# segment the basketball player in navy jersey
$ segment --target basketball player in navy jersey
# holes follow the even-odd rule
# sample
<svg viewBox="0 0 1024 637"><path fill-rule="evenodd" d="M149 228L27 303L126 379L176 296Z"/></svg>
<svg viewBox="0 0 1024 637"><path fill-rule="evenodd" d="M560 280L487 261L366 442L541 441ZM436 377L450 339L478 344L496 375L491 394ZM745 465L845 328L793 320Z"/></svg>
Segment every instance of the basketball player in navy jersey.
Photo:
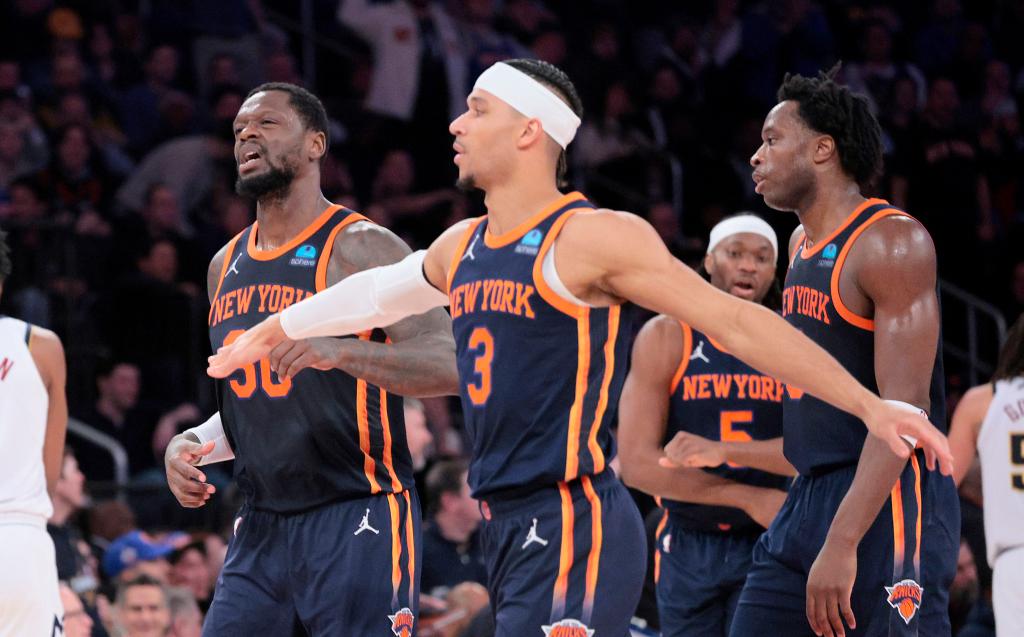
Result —
<svg viewBox="0 0 1024 637"><path fill-rule="evenodd" d="M618 436L622 477L626 484L655 496L666 510L656 534L655 576L661 631L667 637L725 637L750 565L752 546L782 505L788 480L782 476L725 463L710 469L675 469L662 466L663 446L687 432L719 441L781 440L783 402L791 391L782 383L763 375L722 349L718 342L686 324L664 315L651 319L640 331L633 347L632 364L623 389L620 406ZM778 245L774 229L757 216L745 214L725 219L712 229L704 265L713 286L738 297L776 309L781 299L775 275Z"/></svg>
<svg viewBox="0 0 1024 637"><path fill-rule="evenodd" d="M214 419L224 437L192 431L175 439L166 457L169 485L185 506L201 506L213 491L194 465L207 457L235 457L235 477L245 498L204 628L206 635L413 635L417 611L420 552L420 514L405 433L401 395L426 396L456 392L455 360L449 320L442 309L346 339L322 338L290 342L273 353L279 359L300 361L311 370L298 374L276 374L268 359L257 360L218 382L219 413ZM270 315L360 270L400 260L410 251L397 237L354 212L327 201L321 193L319 163L327 149L327 118L319 99L295 85L273 83L252 90L233 121L239 193L257 199L257 221L229 242L214 258L209 269L211 344L216 349Z"/></svg>
<svg viewBox="0 0 1024 637"><path fill-rule="evenodd" d="M879 126L864 99L824 74L816 78L787 76L778 93L779 102L766 117L762 131L763 142L751 159L756 190L771 208L796 212L801 223L791 243L791 261L783 293L784 319L834 356L855 378L882 397L927 414L936 427L945 429L944 400L935 250L928 232L918 221L880 199L867 199L861 191L880 172L882 155ZM845 413L821 400L813 389L799 401L784 405L784 454L799 474L778 516L754 549L754 563L740 599L731 634L737 636L768 634L791 635L949 635L948 588L955 573L959 540L959 505L952 478L926 468L919 451L907 457L867 431L857 414Z"/></svg>
<svg viewBox="0 0 1024 637"><path fill-rule="evenodd" d="M360 332L436 306L451 305L463 410L472 448L469 482L486 518L482 530L498 636L592 634L623 637L641 590L646 551L641 520L627 492L606 468L614 452L609 427L623 379L626 321L622 305L627 299L695 326L747 362L857 414L898 453L910 454L900 434L919 436L950 471L948 442L926 419L886 404L855 381L836 361L769 310L721 292L671 256L651 226L635 215L596 208L579 193L562 194L557 185L560 164L579 124L580 101L570 80L555 66L536 60L514 60L496 64L481 75L467 100L468 110L451 124L461 185L484 190L488 215L453 225L428 248L394 265L361 272L263 322L211 357L209 374L222 378L294 338ZM299 366L284 361L276 367L288 376Z"/></svg>

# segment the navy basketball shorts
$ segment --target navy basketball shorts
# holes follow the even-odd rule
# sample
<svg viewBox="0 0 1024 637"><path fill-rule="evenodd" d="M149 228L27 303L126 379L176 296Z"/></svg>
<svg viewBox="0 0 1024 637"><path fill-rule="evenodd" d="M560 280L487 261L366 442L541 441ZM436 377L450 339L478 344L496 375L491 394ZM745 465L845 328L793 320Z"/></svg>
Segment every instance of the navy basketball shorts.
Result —
<svg viewBox="0 0 1024 637"><path fill-rule="evenodd" d="M415 492L399 492L328 504L303 513L284 515L242 507L202 632L207 637L293 636L386 635L414 637L418 608L418 586L421 557L420 508Z"/></svg>
<svg viewBox="0 0 1024 637"><path fill-rule="evenodd" d="M948 615L948 590L955 574L958 554L960 517L958 496L951 478L925 470L920 451L910 461L879 514L857 548L857 575L850 601L858 629L845 631L851 637L907 636L944 637L951 633ZM838 506L851 485L856 467L852 466L815 477L797 477L778 516L754 547L752 567L741 595L730 633L733 637L761 635L813 636L806 617L806 577L822 546Z"/></svg>
<svg viewBox="0 0 1024 637"><path fill-rule="evenodd" d="M646 567L646 543L643 523L631 496L611 470L545 488L514 499L489 499L480 503L484 516L482 538L489 578L488 586L496 625L496 637L555 637L593 634L597 637L628 637L631 620L641 593Z"/></svg>
<svg viewBox="0 0 1024 637"><path fill-rule="evenodd" d="M654 559L658 610L663 637L723 637L727 635L746 576L751 566L753 548L760 534L755 529L749 532L717 533L691 529L667 513L657 535L657 554Z"/></svg>

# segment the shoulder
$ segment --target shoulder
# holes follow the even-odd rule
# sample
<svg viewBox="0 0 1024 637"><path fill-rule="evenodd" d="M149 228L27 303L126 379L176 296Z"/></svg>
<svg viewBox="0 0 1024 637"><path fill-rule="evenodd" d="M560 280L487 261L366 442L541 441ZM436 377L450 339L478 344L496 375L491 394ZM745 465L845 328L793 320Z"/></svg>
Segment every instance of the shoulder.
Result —
<svg viewBox="0 0 1024 637"><path fill-rule="evenodd" d="M357 272L379 266L391 264L401 260L411 252L409 246L400 238L388 229L367 220L359 220L349 225L335 237L331 255L332 265L338 265L349 273Z"/></svg>
<svg viewBox="0 0 1024 637"><path fill-rule="evenodd" d="M234 237L227 243L218 250L212 258L208 267L208 293L211 300L216 291L217 286L229 252L237 251L237 244L239 239L245 231L244 230Z"/></svg>
<svg viewBox="0 0 1024 637"><path fill-rule="evenodd" d="M968 390L961 399L957 406L957 411L964 410L977 415L983 417L989 406L993 398L993 388L991 383L984 383L984 384L973 387Z"/></svg>
<svg viewBox="0 0 1024 637"><path fill-rule="evenodd" d="M682 352L684 327L677 319L664 315L658 315L645 323L639 331L635 340L634 351L638 353L645 351L652 353L656 352L673 359L678 359Z"/></svg>
<svg viewBox="0 0 1024 637"><path fill-rule="evenodd" d="M641 217L633 213L608 209L600 208L598 209L585 209L573 213L567 219L559 236L560 246L564 243L578 243L592 250L594 246L628 249L638 242L654 239L658 241L658 236L653 227Z"/></svg>
<svg viewBox="0 0 1024 637"><path fill-rule="evenodd" d="M30 328L31 332L29 343L29 350L48 386L56 379L62 379L65 375L65 355L62 343L58 335L51 330L37 326L31 324Z"/></svg>
<svg viewBox="0 0 1024 637"><path fill-rule="evenodd" d="M851 256L855 257L858 267L858 272L868 275L875 273L884 276L902 275L902 277L913 277L932 286L936 275L936 257L934 244L929 233L919 221L905 214L892 214L875 220L863 230L851 251Z"/></svg>

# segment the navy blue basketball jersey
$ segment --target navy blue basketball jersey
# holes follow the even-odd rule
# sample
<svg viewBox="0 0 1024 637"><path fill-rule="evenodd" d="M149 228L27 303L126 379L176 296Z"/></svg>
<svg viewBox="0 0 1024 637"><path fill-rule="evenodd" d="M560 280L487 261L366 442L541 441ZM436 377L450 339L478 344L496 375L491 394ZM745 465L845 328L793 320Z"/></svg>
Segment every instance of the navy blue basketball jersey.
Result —
<svg viewBox="0 0 1024 637"><path fill-rule="evenodd" d="M501 237L489 234L487 217L475 221L463 236L449 272L449 294L466 429L473 449L469 478L474 497L481 498L506 490L522 491L601 472L614 452L608 422L613 418L624 377L628 344L622 335L630 332L622 306L593 308L575 305L558 296L544 281L542 263L564 223L578 211L594 208L580 193L569 193Z"/></svg>
<svg viewBox="0 0 1024 637"><path fill-rule="evenodd" d="M798 245L787 274L783 295L783 315L787 321L832 355L847 371L872 392L878 392L874 369L874 323L872 319L855 315L841 302L839 285L843 264L856 239L873 223L887 216L907 214L881 199L869 199L857 208L838 229L808 250L805 237ZM810 395L804 395L800 401L787 404L784 410L784 451L787 458L802 475L819 475L833 469L857 463L867 434L867 429L861 420ZM942 432L946 429L941 342L940 336L931 377L929 418Z"/></svg>
<svg viewBox="0 0 1024 637"><path fill-rule="evenodd" d="M218 401L226 433L235 453L235 477L246 498L257 509L283 513L302 511L333 501L358 498L377 493L397 493L414 485L411 462L406 442L402 399L339 370L321 371L308 369L285 381L280 380L265 358L218 381ZM327 287L327 268L336 236L348 225L366 218L339 206L332 206L288 244L270 252L256 248L256 222L230 242L209 316L211 346L215 350L270 315ZM383 342L387 339L380 330L352 337Z"/></svg>
<svg viewBox="0 0 1024 637"><path fill-rule="evenodd" d="M776 438L782 436L783 402L791 398L794 391L780 381L761 373L727 352L711 338L685 324L680 323L683 335L683 355L672 381L665 440L666 445L680 430L710 439L735 442ZM762 528L743 511L732 507L695 504L662 498L662 504L674 517L675 523L700 531L746 531ZM729 479L751 485L785 490L789 481L787 477L729 464L704 470Z"/></svg>

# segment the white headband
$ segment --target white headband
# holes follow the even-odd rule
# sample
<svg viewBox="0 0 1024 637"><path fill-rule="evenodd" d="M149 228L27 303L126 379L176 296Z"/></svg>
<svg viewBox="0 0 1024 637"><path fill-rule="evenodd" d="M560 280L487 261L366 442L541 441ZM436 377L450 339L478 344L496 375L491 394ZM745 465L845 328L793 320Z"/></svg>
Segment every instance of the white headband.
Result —
<svg viewBox="0 0 1024 637"><path fill-rule="evenodd" d="M772 227L758 216L751 214L743 214L722 220L711 231L707 251L709 255L719 243L730 236L740 233L752 233L766 238L772 246L775 259L778 255L778 242L776 234Z"/></svg>
<svg viewBox="0 0 1024 637"><path fill-rule="evenodd" d="M539 82L509 65L500 62L491 66L480 75L473 88L485 90L508 104L518 112L529 118L535 118L541 121L544 131L565 150L573 139L581 121L566 103Z"/></svg>

